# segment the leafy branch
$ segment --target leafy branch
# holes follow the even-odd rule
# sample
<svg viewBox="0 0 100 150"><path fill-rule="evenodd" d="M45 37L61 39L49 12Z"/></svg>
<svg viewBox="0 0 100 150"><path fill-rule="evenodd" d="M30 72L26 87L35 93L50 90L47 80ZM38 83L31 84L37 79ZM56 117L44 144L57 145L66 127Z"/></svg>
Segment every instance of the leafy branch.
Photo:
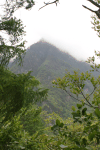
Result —
<svg viewBox="0 0 100 150"><path fill-rule="evenodd" d="M68 95L76 100L78 100L79 102L83 102L77 98L73 96L65 89L64 90ZM84 102L85 105L90 106L90 105ZM93 107L92 105L91 107Z"/></svg>

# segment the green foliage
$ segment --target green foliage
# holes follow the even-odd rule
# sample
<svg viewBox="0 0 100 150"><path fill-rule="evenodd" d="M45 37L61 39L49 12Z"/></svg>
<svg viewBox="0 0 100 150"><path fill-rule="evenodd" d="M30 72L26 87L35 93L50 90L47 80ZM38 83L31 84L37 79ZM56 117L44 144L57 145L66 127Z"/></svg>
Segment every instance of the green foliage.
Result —
<svg viewBox="0 0 100 150"><path fill-rule="evenodd" d="M23 109L22 111L21 109L22 115L20 112L20 115L14 116L12 119L12 120L7 121L0 129L0 149L3 150L12 150L16 149L17 150L26 149L24 150L29 149L29 150L33 149L35 150L44 149L46 150L47 148L46 144L47 142L47 136L45 135L39 136L38 130L36 130L34 134L33 133L31 137L24 129L23 131L23 125L21 125L21 121L20 120L23 115L22 116L23 112ZM37 125L38 127L38 124Z"/></svg>
<svg viewBox="0 0 100 150"><path fill-rule="evenodd" d="M42 100L46 95L48 90L42 90L37 88L38 84L39 86L39 81L35 79L36 78L30 75L31 72L29 72L26 74L19 74L17 75L2 67L0 67L0 73L1 71L0 78L0 107L1 111L2 121L6 121L15 115L22 107L26 107L27 105L27 108L30 103L36 103L38 101Z"/></svg>
<svg viewBox="0 0 100 150"><path fill-rule="evenodd" d="M18 149L16 150L25 149L32 149L36 146L36 150L40 146L36 144L38 140L36 138L41 134L39 133L43 133L43 129L44 125L40 117L40 115L41 109L36 109L36 105L33 110L31 107L30 108L30 104L34 105L38 102L43 101L41 100L46 99L47 91L49 90L45 89L45 90L38 88L39 84L40 84L38 80L34 79L36 78L30 75L31 71L26 74L17 74L17 75L8 70L3 67L0 67L0 73L1 71L0 78L0 140L0 149L4 150L7 149Z"/></svg>
<svg viewBox="0 0 100 150"><path fill-rule="evenodd" d="M11 19L3 20L2 21L0 24L0 29L1 33L3 31L5 31L6 36L8 36L9 41L9 45L7 45L3 36L0 36L1 41L0 46L0 52L1 56L0 60L0 64L5 66L6 65L8 64L11 58L18 57L20 62L22 61L22 56L21 56L24 52L25 54L25 41L20 43L21 44L16 44L19 43L22 39L22 37L25 32L24 33L24 28L22 23L21 20L17 20L16 18L9 18Z"/></svg>
<svg viewBox="0 0 100 150"><path fill-rule="evenodd" d="M17 148L21 146L19 143L23 135L23 133L21 131L22 126L21 126L19 121L19 117L17 117L15 116L11 121L7 121L5 125L3 125L0 129L0 140L1 138L0 143L0 149L4 150L5 149L11 149L15 148L15 150L17 146Z"/></svg>
<svg viewBox="0 0 100 150"><path fill-rule="evenodd" d="M92 107L96 107L90 102L89 101L90 97L96 89L97 90L98 90L99 80L99 76L97 79L92 76L91 73L88 72L88 71L84 73L83 72L81 73L74 71L74 74L70 74L69 72L61 79L62 78L57 78L57 81L54 80L52 83L56 86L55 87L63 89L68 95L77 100L83 103L88 106ZM93 89L91 93L88 93L90 94L84 92L86 88L86 85L85 87L87 80L90 84L91 82L92 89ZM77 105L81 108L82 106L79 104ZM81 101L80 99L81 97Z"/></svg>
<svg viewBox="0 0 100 150"><path fill-rule="evenodd" d="M42 110L40 106L39 108L35 105L31 105L29 108L21 118L20 121L21 119L21 124L23 124L23 130L27 131L30 135L32 135L36 133L37 131L39 135L43 133L44 132L44 128L45 124L44 125L43 118L41 116L41 112Z"/></svg>
<svg viewBox="0 0 100 150"><path fill-rule="evenodd" d="M12 0L6 0L5 7L6 5L5 11L6 9L6 13L8 13L8 18L10 14L10 17L12 14L13 16L13 14L17 9L22 8L22 7L26 9L26 10L32 8L35 4L36 3L32 0L13 0L13 3Z"/></svg>
<svg viewBox="0 0 100 150"><path fill-rule="evenodd" d="M54 84L59 88L63 89L68 94L76 99L81 102L78 104L77 105L77 109L73 106L72 106L73 126L73 130L69 128L71 128L71 123L70 125L62 124L64 123L59 121L61 120L56 120L56 121L55 125L51 128L54 132L57 137L60 137L60 139L58 138L57 142L58 148L60 147L65 149L67 150L71 149L75 150L80 149L86 150L91 149L99 149L100 147L100 110L99 105L100 107L100 103L99 99L100 99L99 95L100 83L99 77L100 79L99 75L98 78L95 78L89 73L88 72L79 74L78 72L74 71L74 74L71 75L69 72L61 79L62 78L58 78L57 81L53 81L53 85ZM85 83L86 79L87 80L91 83L93 87L93 91L91 93L87 94L84 93ZM68 86L70 89L70 91L65 90ZM82 99L79 99L80 94L82 95ZM93 93L92 100L90 97ZM91 108L91 112L90 113L89 107ZM77 129L78 127L78 131Z"/></svg>
<svg viewBox="0 0 100 150"><path fill-rule="evenodd" d="M100 52L98 51L99 52L95 51L95 56L91 57L90 56L86 62L90 63L91 65L92 70L90 70L91 72L98 71L99 73L100 68L100 64L96 64L95 61L95 57L100 58Z"/></svg>

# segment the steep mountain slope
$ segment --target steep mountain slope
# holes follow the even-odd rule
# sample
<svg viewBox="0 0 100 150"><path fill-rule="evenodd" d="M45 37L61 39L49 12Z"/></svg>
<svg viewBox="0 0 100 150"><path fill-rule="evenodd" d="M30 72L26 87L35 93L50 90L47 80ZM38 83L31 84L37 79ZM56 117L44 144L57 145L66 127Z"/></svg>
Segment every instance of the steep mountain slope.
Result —
<svg viewBox="0 0 100 150"><path fill-rule="evenodd" d="M65 75L66 71L65 72L66 68L69 72L71 72L72 74L73 70L77 70L80 69L80 71L86 71L90 69L90 67L87 63L83 62L80 62L75 59L68 54L61 51L52 45L41 41L37 43L28 48L24 59L23 66L18 66L14 63L13 62L10 66L10 70L16 73L28 72L29 70L33 70L32 75L36 77L41 82L41 86L50 89L48 95L48 99L44 102L42 104L43 108L49 112L50 113L54 111L55 112L64 117L68 117L71 110L71 106L76 104L76 101L74 100L61 90L59 89L54 88L52 84L52 80L54 80L58 77L62 77ZM87 88L89 89L90 88L87 84Z"/></svg>

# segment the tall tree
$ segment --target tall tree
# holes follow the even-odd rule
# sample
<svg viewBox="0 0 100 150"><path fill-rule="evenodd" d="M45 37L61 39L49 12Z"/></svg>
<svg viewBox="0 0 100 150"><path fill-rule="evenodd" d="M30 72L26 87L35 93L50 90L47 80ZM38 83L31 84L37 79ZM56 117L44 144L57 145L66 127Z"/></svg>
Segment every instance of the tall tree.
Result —
<svg viewBox="0 0 100 150"><path fill-rule="evenodd" d="M15 75L16 74L12 73L6 68L11 58L12 60L14 57L18 57L20 64L22 61L22 54L25 53L25 45L24 47L25 42L21 42L23 38L24 33L24 28L22 22L16 18L13 17L13 13L18 9L21 7L25 7L27 9L31 8L34 4L35 4L33 0L19 0L14 0L12 3L12 0L6 0L6 2L4 6L4 10L5 10L2 14L4 15L1 17L0 26L0 34L1 32L0 39L0 100L2 112L4 111L5 113L5 120L11 116L12 116L24 106L25 106L25 102L26 103L34 102L37 98L38 100L38 95L40 98L44 97L47 92L47 90L41 91L43 90L34 90L34 86L36 88L40 83L35 78L30 75L31 73ZM7 39L4 38L7 37Z"/></svg>
<svg viewBox="0 0 100 150"><path fill-rule="evenodd" d="M37 101L41 101L46 98L48 90L39 88L39 82L35 77L31 76L31 71L26 74L15 74L10 71L7 68L8 63L9 65L10 60L16 57L19 59L19 64L21 64L22 60L22 54L25 54L25 40L23 43L24 27L21 21L16 18L13 17L13 13L18 9L21 7L25 7L27 9L31 8L34 4L33 0L13 0L15 1L10 0L6 0L6 2L4 6L5 10L2 17L1 16L0 25L0 34L1 32L0 39L0 149L4 150L13 149L33 149L34 145L34 142L35 134L33 140L31 140L32 137L25 131L23 131L23 125L21 125L20 120L20 116L23 116L30 105L31 104L36 104ZM34 112L35 114L35 110L34 108ZM27 143L26 141L27 138Z"/></svg>

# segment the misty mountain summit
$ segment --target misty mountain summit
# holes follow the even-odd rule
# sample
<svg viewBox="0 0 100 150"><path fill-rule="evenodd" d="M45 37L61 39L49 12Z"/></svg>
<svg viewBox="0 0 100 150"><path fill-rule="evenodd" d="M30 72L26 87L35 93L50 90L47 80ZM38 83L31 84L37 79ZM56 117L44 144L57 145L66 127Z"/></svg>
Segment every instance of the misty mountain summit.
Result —
<svg viewBox="0 0 100 150"><path fill-rule="evenodd" d="M46 42L41 41L37 43L32 45L27 49L26 54L23 61L23 66L17 66L17 64L16 63L12 63L10 66L10 70L17 74L20 73L26 73L29 71L33 71L31 74L37 78L40 82L42 87L47 88L49 89L48 98L44 103L43 101L43 108L49 112L50 113L54 111L55 112L62 116L63 116L67 117L65 116L71 113L68 112L71 110L71 106L76 104L76 101L71 99L71 97L70 97L60 89L57 89L53 87L52 81L55 80L56 80L57 77L62 77L65 75L66 71L67 68L68 72L74 73L73 72L74 70L78 70L78 69L82 72L84 72L90 69L90 68L89 64L77 60L67 53L64 52L60 50L54 46Z"/></svg>

